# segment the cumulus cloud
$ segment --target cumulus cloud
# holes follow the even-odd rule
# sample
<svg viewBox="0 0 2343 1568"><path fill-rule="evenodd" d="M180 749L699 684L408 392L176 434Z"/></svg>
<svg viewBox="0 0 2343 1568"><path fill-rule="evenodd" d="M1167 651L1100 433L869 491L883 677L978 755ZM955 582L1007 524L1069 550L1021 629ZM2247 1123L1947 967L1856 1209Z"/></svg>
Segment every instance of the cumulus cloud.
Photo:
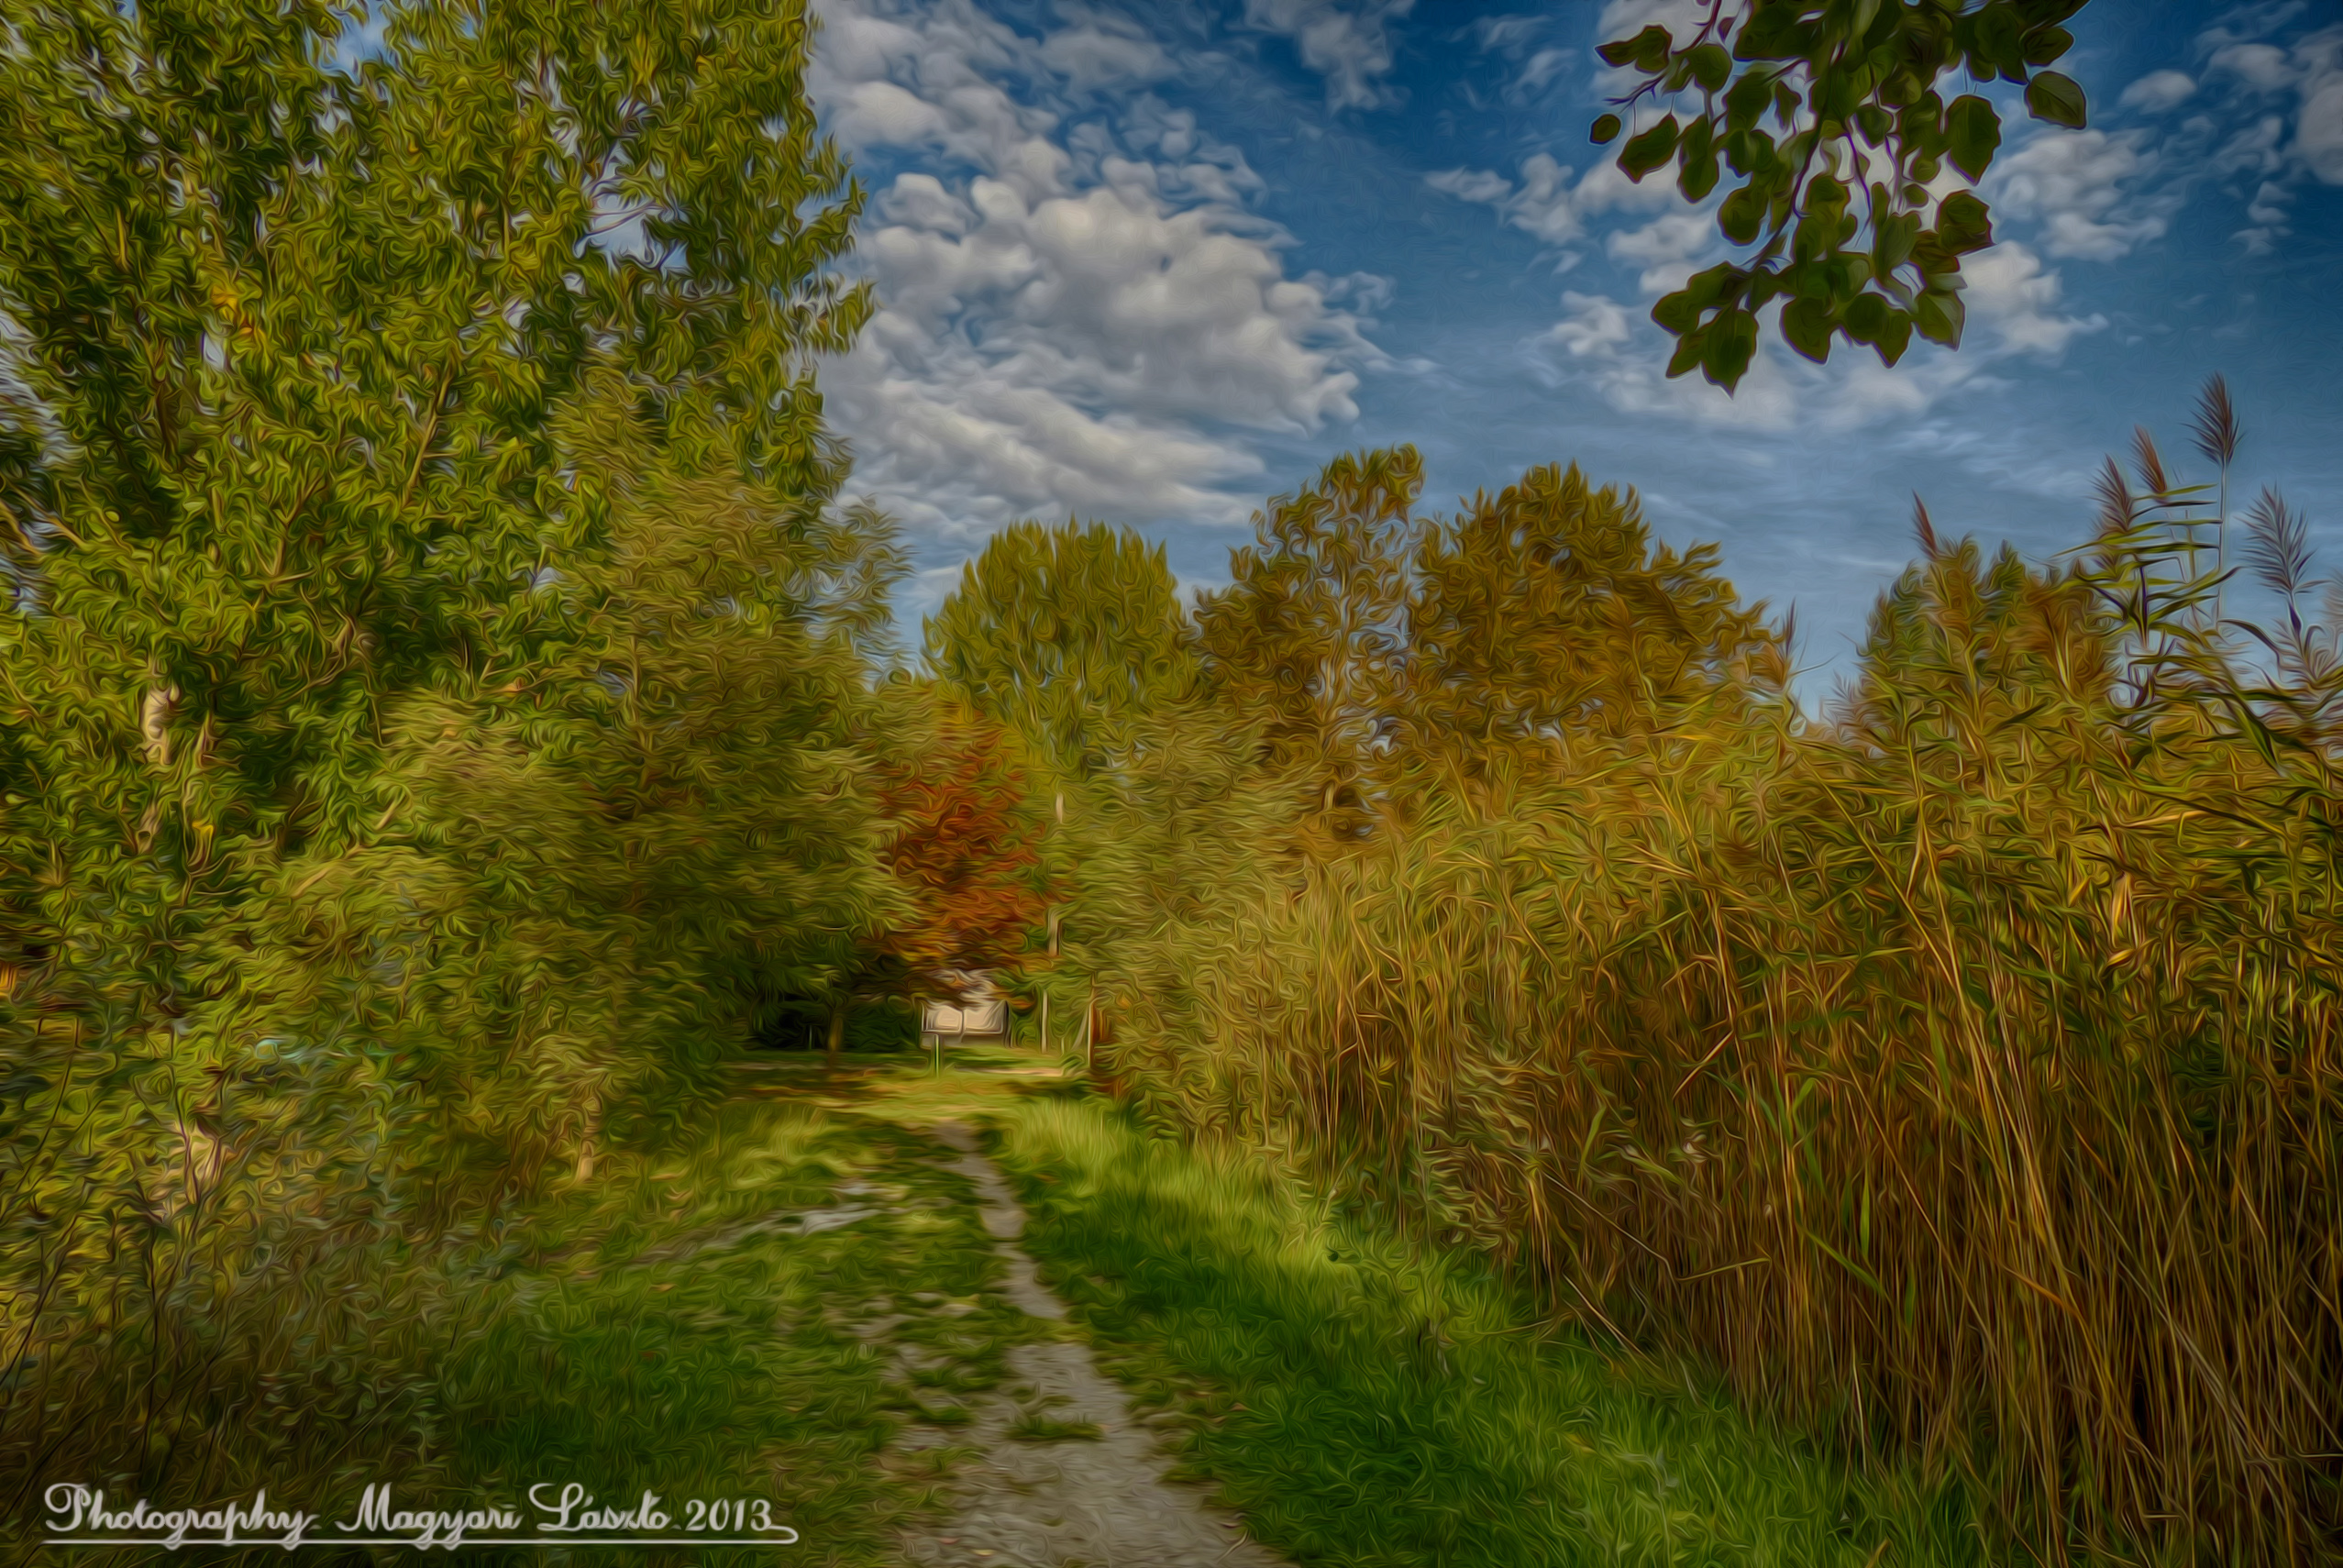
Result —
<svg viewBox="0 0 2343 1568"><path fill-rule="evenodd" d="M2111 134L2097 129L2040 132L1994 163L1985 192L1998 212L2039 222L2044 248L2052 255L2110 261L2166 233L2174 203L2170 193L2127 193L2155 171L2157 160L2139 131Z"/></svg>
<svg viewBox="0 0 2343 1568"><path fill-rule="evenodd" d="M2343 71L2330 67L2305 83L2298 116L2294 150L2315 178L2326 184L2343 184Z"/></svg>
<svg viewBox="0 0 2343 1568"><path fill-rule="evenodd" d="M2135 81L2121 94L2120 101L2124 105L2159 113L2170 110L2194 94L2197 84L2193 77L2175 70L2160 70Z"/></svg>
<svg viewBox="0 0 2343 1568"><path fill-rule="evenodd" d="M1394 61L1388 24L1411 11L1415 0L1246 0L1244 16L1247 26L1291 39L1304 64L1325 78L1330 108L1373 108L1397 102L1397 95L1377 80L1390 72Z"/></svg>
<svg viewBox="0 0 2343 1568"><path fill-rule="evenodd" d="M2017 358L2054 360L2078 337L2105 328L2105 315L2077 316L2064 311L2061 276L2022 242L2006 241L1968 260L1962 271L1969 327L1962 349L1949 354L1917 340L1898 366L1885 367L1866 348L1840 344L1829 365L1819 367L1792 354L1778 342L1778 304L1763 313L1760 350L1737 392L1730 396L1695 372L1671 380L1664 372L1674 344L1641 311L1608 295L1567 292L1559 320L1526 346L1534 369L1551 384L1583 381L1620 412L1673 417L1703 426L1776 432L1802 428L1830 432L1921 415L1961 389L1981 390L2000 384L1994 367ZM1641 231L1655 248L1664 243L1663 219Z"/></svg>
<svg viewBox="0 0 2343 1568"><path fill-rule="evenodd" d="M1426 175L1429 187L1467 202L1493 206L1507 223L1533 236L1551 247L1559 248L1584 237L1589 218L1616 210L1654 210L1680 203L1673 187L1661 181L1641 186L1630 181L1609 160L1599 161L1582 177L1547 153L1538 152L1521 161L1519 183L1491 171L1456 169Z"/></svg>
<svg viewBox="0 0 2343 1568"><path fill-rule="evenodd" d="M1389 298L1386 279L1286 276L1283 234L1246 207L1262 182L1239 155L1143 88L1172 69L1153 39L1096 19L1029 39L965 0L827 0L810 85L837 138L857 153L908 149L932 155L879 187L855 262L873 281L881 308L855 350L826 367L823 381L834 423L857 451L857 483L930 536L971 539L1015 515L1084 513L1130 520L1242 521L1249 504L1222 488L1261 469L1240 430L1308 432L1354 416L1358 370L1381 359L1365 335L1367 313Z"/></svg>

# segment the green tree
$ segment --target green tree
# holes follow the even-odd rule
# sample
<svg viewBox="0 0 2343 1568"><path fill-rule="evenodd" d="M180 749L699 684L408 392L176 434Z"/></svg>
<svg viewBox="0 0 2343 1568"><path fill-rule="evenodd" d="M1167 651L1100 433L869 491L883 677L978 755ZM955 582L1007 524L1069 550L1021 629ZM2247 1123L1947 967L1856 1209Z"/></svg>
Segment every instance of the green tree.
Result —
<svg viewBox="0 0 2343 1568"><path fill-rule="evenodd" d="M392 4L359 18L380 42L345 69L345 16L304 0L7 0L0 63L0 311L8 318L0 476L15 612L0 619L0 1035L10 1069L0 1093L0 1326L16 1375L0 1380L0 1468L59 1443L121 1443L104 1462L160 1477L179 1433L254 1393L269 1364L365 1341L392 1253L420 1260L552 1172L590 1176L602 1112L698 1035L741 1027L751 993L817 969L830 935L882 924L899 906L872 779L869 651L901 556L876 514L833 505L845 461L823 428L812 359L848 345L870 305L831 276L861 202L801 89L811 25L801 4ZM287 1445L381 1407L357 1372L288 1421Z"/></svg>
<svg viewBox="0 0 2343 1568"><path fill-rule="evenodd" d="M1412 543L1412 510L1423 480L1417 449L1407 446L1338 458L1304 491L1274 500L1255 517L1256 543L1232 552L1230 586L1201 600L1198 613L1199 645L1215 698L1258 720L1264 765L1290 778L1305 807L1310 839L1335 845L1355 843L1372 831L1396 723L1406 648L1409 550Z"/></svg>
<svg viewBox="0 0 2343 1568"><path fill-rule="evenodd" d="M1133 717L1184 690L1196 664L1165 552L1131 531L1069 522L1052 527L1022 521L993 536L978 558L965 566L959 586L924 624L925 661L941 689L1017 734L1058 778L1080 778L1099 772Z"/></svg>
<svg viewBox="0 0 2343 1568"><path fill-rule="evenodd" d="M1969 187L1982 180L2002 140L1998 111L1975 92L1945 98L1942 79L1963 71L1972 82L2021 84L2032 116L2070 128L2085 124L2084 93L2069 76L2047 69L2074 43L2064 24L2085 4L2076 0L1716 0L1686 38L1656 24L1600 47L1606 62L1639 72L1637 85L1615 102L1636 124L1617 162L1636 182L1674 162L1681 193L1698 203L1722 186L1719 229L1747 256L1704 271L1654 305L1652 318L1678 340L1668 375L1697 369L1730 391L1746 371L1759 342L1759 312L1779 301L1781 337L1804 357L1826 361L1837 338L1869 347L1892 366L1915 335L1955 348L1963 331L1960 259L1992 244L1989 208ZM1628 127L1619 112L1597 119L1592 138L1608 144ZM1947 169L1962 176L1962 189L1937 188Z"/></svg>

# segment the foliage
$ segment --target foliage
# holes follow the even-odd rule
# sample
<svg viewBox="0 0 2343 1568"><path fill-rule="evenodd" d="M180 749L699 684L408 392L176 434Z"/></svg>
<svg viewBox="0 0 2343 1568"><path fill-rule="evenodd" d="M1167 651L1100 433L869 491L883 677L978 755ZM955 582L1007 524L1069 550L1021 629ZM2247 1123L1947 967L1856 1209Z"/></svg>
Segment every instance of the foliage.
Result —
<svg viewBox="0 0 2343 1568"><path fill-rule="evenodd" d="M2002 140L1998 110L1974 92L1945 100L1938 86L1950 72L2022 84L2033 117L2072 128L2085 124L2084 94L2071 78L2050 69L2074 43L2064 26L2086 0L1715 0L1687 39L1655 23L1598 50L1606 63L1639 73L1638 85L1615 102L1631 115L1645 99L1675 105L1623 143L1618 166L1637 182L1674 162L1679 189L1693 203L1728 186L1716 215L1724 237L1754 252L1704 271L1655 304L1652 318L1678 340L1667 374L1700 370L1730 392L1746 372L1760 338L1759 312L1779 301L1781 337L1805 358L1827 361L1836 338L1870 347L1886 365L1897 362L1914 335L1951 348L1962 337L1961 259L1993 243L1988 205L1974 193ZM1621 116L1608 112L1594 122L1593 139L1608 143L1623 130Z"/></svg>
<svg viewBox="0 0 2343 1568"><path fill-rule="evenodd" d="M1133 717L1183 689L1194 663L1164 550L1132 533L1069 522L1055 527L1022 522L994 535L976 559L964 567L960 585L924 624L926 664L942 690L1023 738L1028 750L1054 778L1078 778L1101 770Z"/></svg>
<svg viewBox="0 0 2343 1568"><path fill-rule="evenodd" d="M844 464L822 428L811 359L848 343L869 303L828 277L860 203L802 94L809 22L799 6L390 5L362 19L379 39L343 66L344 18L321 5L18 0L0 41L0 190L17 219L0 231L10 396L0 467L16 610L0 622L0 1483L11 1496L55 1466L160 1494L214 1431L246 1430L260 1460L396 1440L414 1369L390 1326L437 1320L476 1280L521 1199L595 1171L606 1119L745 1026L757 994L825 979L830 940L904 918L877 786L869 656L901 554L875 513L832 505Z"/></svg>
<svg viewBox="0 0 2343 1568"><path fill-rule="evenodd" d="M1698 553L1648 558L1626 502L1542 469L1512 493L1425 527L1396 595L1377 570L1313 624L1393 629L1353 735L1376 785L1368 833L1330 842L1254 728L1281 715L1236 683L1160 722L1157 743L1091 808L1060 994L1099 996L1099 1071L1150 1116L1210 1143L1273 1154L1435 1246L1477 1251L1585 1326L1718 1366L1739 1395L1874 1453L1916 1452L1967 1472L1995 1530L2038 1555L2305 1562L2336 1550L2343 1268L2333 1156L2343 1105L2337 1051L2338 609L2313 612L2305 529L2277 497L2248 509L2244 558L2287 605L2274 630L2215 621L2210 534L2226 524L2144 438L2093 540L2061 566L1940 541L1920 513L1922 558L1882 600L1856 682L1819 723L1783 700L1786 639L1741 606ZM1237 581L1264 583L1265 627L1310 568L1254 559ZM1314 712L1288 680L1283 714Z"/></svg>
<svg viewBox="0 0 2343 1568"><path fill-rule="evenodd" d="M1411 511L1422 483L1420 456L1410 446L1334 459L1313 487L1274 501L1255 517L1256 543L1232 553L1230 587L1202 599L1197 613L1197 642L1212 691L1232 709L1256 719L1265 764L1294 778L1306 807L1303 819L1313 835L1340 845L1367 834L1378 795L1377 767L1390 736L1404 635L1407 551L1413 543Z"/></svg>
<svg viewBox="0 0 2343 1568"><path fill-rule="evenodd" d="M1686 1369L1626 1364L1581 1334L1541 1334L1531 1305L1476 1270L1410 1252L1365 1217L1336 1214L1291 1179L1270 1179L1249 1152L1172 1147L1099 1105L1033 1101L1000 1115L1001 1155L1033 1215L1025 1240L1097 1342L1108 1365L1182 1438L1182 1464L1243 1512L1246 1533L1297 1561L1405 1566L1745 1561L1827 1564L1952 1564L1984 1560L1955 1485L1922 1486L1910 1470L1867 1477L1741 1415L1718 1388L1696 1388Z"/></svg>

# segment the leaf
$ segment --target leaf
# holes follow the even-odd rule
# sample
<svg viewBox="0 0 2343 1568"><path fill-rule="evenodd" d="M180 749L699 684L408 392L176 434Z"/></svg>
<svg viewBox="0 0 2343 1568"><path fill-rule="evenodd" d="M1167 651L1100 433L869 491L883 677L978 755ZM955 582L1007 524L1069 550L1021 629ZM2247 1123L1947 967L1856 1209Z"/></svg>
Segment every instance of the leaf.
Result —
<svg viewBox="0 0 2343 1568"><path fill-rule="evenodd" d="M1834 337L1834 326L1829 305L1825 302L1798 298L1785 307L1781 319L1784 337L1797 353L1817 363L1827 363Z"/></svg>
<svg viewBox="0 0 2343 1568"><path fill-rule="evenodd" d="M1891 367L1898 361L1907 348L1913 331L1913 317L1903 309L1892 307L1887 310L1884 321L1873 342L1884 363Z"/></svg>
<svg viewBox="0 0 2343 1568"><path fill-rule="evenodd" d="M1737 309L1721 313L1708 329L1708 341L1700 356L1705 378L1730 392L1734 389L1746 371L1755 351L1759 326L1753 314Z"/></svg>
<svg viewBox="0 0 2343 1568"><path fill-rule="evenodd" d="M1981 180L2001 143L2001 127L1997 113L1987 100L1973 94L1957 98L1947 112L1946 122L1949 138L1949 154L1951 163L1972 181Z"/></svg>
<svg viewBox="0 0 2343 1568"><path fill-rule="evenodd" d="M1848 304L1842 314L1842 320L1849 337L1859 343L1874 344L1885 327L1888 312L1887 301L1876 294L1862 293Z"/></svg>
<svg viewBox="0 0 2343 1568"><path fill-rule="evenodd" d="M1914 304L1914 326L1923 337L1949 348L1958 348L1962 334L1965 319L1965 307L1957 293L1931 292L1921 295Z"/></svg>
<svg viewBox="0 0 2343 1568"><path fill-rule="evenodd" d="M1599 145L1608 144L1618 137L1622 127L1621 118L1617 114L1606 114L1594 120L1590 134L1591 142Z"/></svg>
<svg viewBox="0 0 2343 1568"><path fill-rule="evenodd" d="M1673 46L1672 37L1665 28L1654 25L1646 27L1631 39L1608 42L1599 46L1597 52L1608 65L1622 68L1631 63L1647 72L1656 72L1664 61Z"/></svg>
<svg viewBox="0 0 2343 1568"><path fill-rule="evenodd" d="M1679 377L1702 362L1705 354L1708 331L1704 328L1688 331L1681 337L1665 372L1668 378Z"/></svg>
<svg viewBox="0 0 2343 1568"><path fill-rule="evenodd" d="M1668 160L1675 149L1679 128L1675 116L1670 113L1656 125L1629 140L1619 160L1619 168L1637 182Z"/></svg>
<svg viewBox="0 0 2343 1568"><path fill-rule="evenodd" d="M1753 244L1761 230L1767 204L1764 192L1753 185L1745 185L1728 193L1719 211L1719 227L1728 238L1737 245Z"/></svg>
<svg viewBox="0 0 2343 1568"><path fill-rule="evenodd" d="M1731 60L1728 51L1719 44L1709 42L1701 45L1690 51L1689 61L1693 79L1706 91L1713 93L1724 86L1731 74Z"/></svg>
<svg viewBox="0 0 2343 1568"><path fill-rule="evenodd" d="M1719 173L1718 152L1712 142L1711 122L1704 117L1691 122L1681 139L1679 187L1685 198L1694 202L1704 200L1716 185Z"/></svg>
<svg viewBox="0 0 2343 1568"><path fill-rule="evenodd" d="M2064 28L2053 25L2041 28L2027 35L2024 54L2026 63L2034 67L2047 66L2063 56L2072 47L2073 36Z"/></svg>
<svg viewBox="0 0 2343 1568"><path fill-rule="evenodd" d="M1993 243L1988 206L1972 192L1956 192L1940 204L1936 232L1945 250L1955 256L1980 249Z"/></svg>
<svg viewBox="0 0 2343 1568"><path fill-rule="evenodd" d="M2029 110L2035 117L2070 128L2083 128L2086 122L2086 103L2083 92L2080 85L2061 72L2051 71L2038 72L2028 84L2026 97Z"/></svg>

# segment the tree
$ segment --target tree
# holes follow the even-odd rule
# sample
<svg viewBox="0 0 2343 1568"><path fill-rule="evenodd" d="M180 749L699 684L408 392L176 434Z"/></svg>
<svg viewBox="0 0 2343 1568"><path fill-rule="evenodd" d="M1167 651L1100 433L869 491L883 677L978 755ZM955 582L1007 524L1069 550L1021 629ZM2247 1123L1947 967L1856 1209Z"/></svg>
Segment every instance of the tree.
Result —
<svg viewBox="0 0 2343 1568"><path fill-rule="evenodd" d="M315 0L6 0L0 80L0 307L8 321L0 449L11 609L0 622L0 1047L12 1068L0 1090L0 1297L11 1354L34 1345L44 1382L0 1386L6 1463L79 1431L151 1479L217 1380L257 1376L257 1343L306 1357L370 1332L354 1281L431 1249L559 1170L590 1176L602 1110L702 1034L738 1028L754 986L811 970L828 937L893 918L868 730L868 645L900 556L871 514L834 507L845 459L823 427L812 361L850 343L870 303L833 275L861 201L802 92L810 22L796 0L392 4L372 13L371 53L343 68L346 17ZM124 1387L146 1390L139 1429L87 1418L130 1408Z"/></svg>
<svg viewBox="0 0 2343 1568"><path fill-rule="evenodd" d="M1777 688L1787 670L1776 668L1785 639L1763 625L1763 606L1745 607L1716 569L1716 547L1652 550L1635 498L1608 486L1596 491L1575 465L1533 469L1495 497L1478 494L1463 514L1428 528L1417 558L1409 618L1411 663L1409 710L1419 740L1469 769L1484 767L1500 746L1570 751L1581 739L1654 731L1684 716L1706 697L1769 676Z"/></svg>
<svg viewBox="0 0 2343 1568"><path fill-rule="evenodd" d="M991 537L979 558L964 568L960 586L924 624L926 662L941 690L1016 733L1058 778L1078 778L1097 772L1133 716L1182 691L1194 674L1194 657L1164 549L1131 532L1070 521L1055 528L1023 521Z"/></svg>
<svg viewBox="0 0 2343 1568"><path fill-rule="evenodd" d="M952 710L932 689L903 684L893 690L892 728L906 740L880 765L878 800L892 834L884 857L899 895L890 919L844 941L828 971L825 1045L834 1063L844 1041L848 1012L857 1003L919 999L941 992L947 972L987 970L1016 961L1042 914L1045 893L1024 778L1011 758L1007 737L987 719Z"/></svg>
<svg viewBox="0 0 2343 1568"><path fill-rule="evenodd" d="M1368 834L1377 808L1377 776L1388 753L1405 653L1408 558L1414 504L1422 482L1420 456L1411 446L1338 457L1309 489L1275 500L1255 517L1256 543L1232 554L1232 585L1199 602L1197 639L1212 695L1259 719L1264 764L1294 778L1313 833L1333 845L1354 843Z"/></svg>
<svg viewBox="0 0 2343 1568"><path fill-rule="evenodd" d="M2049 69L2074 42L2064 26L2086 0L1712 0L1686 39L1655 24L1599 49L1607 63L1640 72L1641 82L1615 103L1633 117L1643 102L1674 105L1626 140L1617 163L1635 182L1674 162L1681 192L1696 203L1728 186L1717 217L1725 238L1754 252L1705 271L1655 304L1652 318L1678 340L1668 375L1699 370L1730 392L1746 371L1759 342L1758 312L1779 301L1781 337L1805 358L1826 361L1837 337L1869 347L1893 366L1914 335L1956 348L1963 331L1960 259L1992 244L1989 208L1969 187L1982 180L2002 139L1997 110L1973 92L1946 101L1937 88L1949 72L2021 84L2033 117L2076 129L2085 123L2084 94L2071 78ZM1596 120L1592 138L1608 144L1625 128L1618 112ZM1949 193L1938 188L1948 165L1967 182Z"/></svg>

